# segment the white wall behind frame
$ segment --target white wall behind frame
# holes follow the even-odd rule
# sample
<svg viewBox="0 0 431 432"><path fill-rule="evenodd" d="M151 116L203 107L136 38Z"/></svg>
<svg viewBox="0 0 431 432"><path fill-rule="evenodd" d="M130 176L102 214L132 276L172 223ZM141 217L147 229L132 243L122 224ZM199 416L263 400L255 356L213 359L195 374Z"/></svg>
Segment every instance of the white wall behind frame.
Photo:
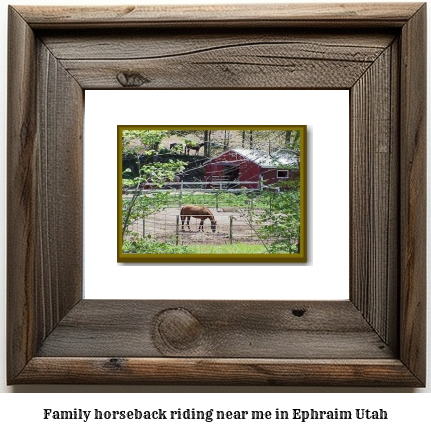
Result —
<svg viewBox="0 0 431 432"><path fill-rule="evenodd" d="M349 196L349 91L226 90L100 91L85 91L85 149L84 156L85 178L85 233L84 238L85 298L104 299L306 299L324 300L348 298L349 234L348 200ZM136 125L283 125L308 124L308 160L309 259L307 264L260 265L252 264L247 265L121 264L116 262L116 172L117 167L116 138L117 125Z"/></svg>

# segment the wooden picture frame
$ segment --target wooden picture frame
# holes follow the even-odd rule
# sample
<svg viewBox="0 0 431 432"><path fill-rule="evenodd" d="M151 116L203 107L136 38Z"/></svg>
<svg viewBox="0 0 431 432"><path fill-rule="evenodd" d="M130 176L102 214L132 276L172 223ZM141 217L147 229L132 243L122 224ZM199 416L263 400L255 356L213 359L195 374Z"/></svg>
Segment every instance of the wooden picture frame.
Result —
<svg viewBox="0 0 431 432"><path fill-rule="evenodd" d="M425 386L425 332L426 308L425 247L426 50L425 46L426 4L416 3L238 5L166 7L9 7L8 89L7 318L7 383L80 383L380 386ZM349 89L351 125L350 153L350 299L345 301L221 301L177 300L103 301L82 299L83 246L82 223L82 156L84 89L238 88Z"/></svg>

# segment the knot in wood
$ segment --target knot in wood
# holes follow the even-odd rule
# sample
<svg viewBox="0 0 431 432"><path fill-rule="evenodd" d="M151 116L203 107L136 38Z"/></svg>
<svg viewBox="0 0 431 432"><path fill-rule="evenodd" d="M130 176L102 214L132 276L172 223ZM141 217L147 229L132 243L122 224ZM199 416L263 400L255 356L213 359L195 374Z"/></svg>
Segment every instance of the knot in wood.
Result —
<svg viewBox="0 0 431 432"><path fill-rule="evenodd" d="M109 360L109 366L112 368L117 369L121 368L122 364L123 363L121 359L113 358Z"/></svg>
<svg viewBox="0 0 431 432"><path fill-rule="evenodd" d="M306 310L304 309L293 309L292 312L293 315L297 317L301 317L305 314Z"/></svg>
<svg viewBox="0 0 431 432"><path fill-rule="evenodd" d="M144 76L137 72L129 71L124 71L126 72L122 72L118 73L116 77L118 82L124 87L139 87L146 83L150 83L150 80L144 77Z"/></svg>
<svg viewBox="0 0 431 432"><path fill-rule="evenodd" d="M156 331L165 345L176 350L183 350L192 348L199 344L203 332L202 325L194 315L187 310L182 308L177 308L175 309L168 309L161 312L156 318Z"/></svg>

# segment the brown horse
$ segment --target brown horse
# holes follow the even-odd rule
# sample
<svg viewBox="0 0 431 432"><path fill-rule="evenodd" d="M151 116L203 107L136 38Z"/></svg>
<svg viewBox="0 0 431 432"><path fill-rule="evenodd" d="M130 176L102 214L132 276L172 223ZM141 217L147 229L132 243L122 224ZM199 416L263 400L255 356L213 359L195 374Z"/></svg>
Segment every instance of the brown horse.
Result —
<svg viewBox="0 0 431 432"><path fill-rule="evenodd" d="M185 146L185 154L189 155L190 154L190 150L195 150L195 154L196 156L199 152L201 147L202 147L206 144L205 143L195 144L191 143L187 143Z"/></svg>
<svg viewBox="0 0 431 432"><path fill-rule="evenodd" d="M184 231L184 222L187 218L187 225L190 232L190 218L193 217L201 221L199 225L198 231L204 231L203 226L205 219L210 219L212 232L216 232L216 221L213 214L210 210L203 206L187 205L182 208L180 212L182 231Z"/></svg>

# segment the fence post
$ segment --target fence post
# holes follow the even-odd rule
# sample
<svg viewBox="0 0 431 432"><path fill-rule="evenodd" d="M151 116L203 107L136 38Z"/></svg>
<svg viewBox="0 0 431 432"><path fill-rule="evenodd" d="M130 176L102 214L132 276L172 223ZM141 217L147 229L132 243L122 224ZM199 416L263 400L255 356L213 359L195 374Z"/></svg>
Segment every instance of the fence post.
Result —
<svg viewBox="0 0 431 432"><path fill-rule="evenodd" d="M229 235L230 244L233 244L233 216L230 216L230 220Z"/></svg>
<svg viewBox="0 0 431 432"><path fill-rule="evenodd" d="M179 220L180 216L178 215L176 215L176 243L177 247L179 243Z"/></svg>
<svg viewBox="0 0 431 432"><path fill-rule="evenodd" d="M145 218L142 218L142 222L143 226L142 231L142 238L145 238Z"/></svg>

